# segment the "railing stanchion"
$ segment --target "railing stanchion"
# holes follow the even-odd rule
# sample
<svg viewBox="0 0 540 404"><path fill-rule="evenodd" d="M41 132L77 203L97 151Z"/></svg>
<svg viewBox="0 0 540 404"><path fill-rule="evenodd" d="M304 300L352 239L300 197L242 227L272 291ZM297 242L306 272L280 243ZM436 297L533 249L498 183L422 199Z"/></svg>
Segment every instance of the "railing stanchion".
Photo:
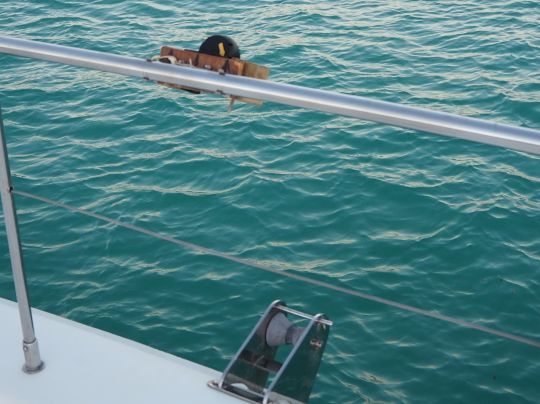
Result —
<svg viewBox="0 0 540 404"><path fill-rule="evenodd" d="M23 350L25 359L25 363L22 369L27 373L35 373L40 371L44 365L41 359L37 340L35 334L27 289L19 234L15 206L12 192L11 179L2 115L1 106L0 107L0 191L11 263L23 335Z"/></svg>

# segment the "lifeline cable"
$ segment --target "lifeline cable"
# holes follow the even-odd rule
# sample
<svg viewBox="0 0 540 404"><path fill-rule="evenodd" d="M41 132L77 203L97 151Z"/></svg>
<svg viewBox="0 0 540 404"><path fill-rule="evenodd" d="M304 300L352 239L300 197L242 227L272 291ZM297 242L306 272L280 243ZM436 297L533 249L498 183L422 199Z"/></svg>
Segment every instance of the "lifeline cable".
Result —
<svg viewBox="0 0 540 404"><path fill-rule="evenodd" d="M164 240L189 249L262 270L299 281L339 292L366 300L377 302L382 304L418 314L479 331L506 339L511 340L538 348L540 348L540 341L487 327L449 316L383 298L373 295L360 292L331 284L300 275L275 269L258 263L249 259L238 258L228 254L219 251L165 235L134 225L122 222L88 210L23 191L16 190L12 188L13 193L27 198L36 200L74 212L78 213L159 239Z"/></svg>

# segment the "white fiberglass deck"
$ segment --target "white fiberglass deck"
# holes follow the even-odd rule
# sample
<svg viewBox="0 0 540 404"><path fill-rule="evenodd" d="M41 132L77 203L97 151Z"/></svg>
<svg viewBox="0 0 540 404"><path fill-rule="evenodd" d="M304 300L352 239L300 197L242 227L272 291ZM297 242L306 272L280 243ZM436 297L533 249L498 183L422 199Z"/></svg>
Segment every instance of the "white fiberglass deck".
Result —
<svg viewBox="0 0 540 404"><path fill-rule="evenodd" d="M26 374L21 370L24 363L20 323L16 303L0 298L0 403L5 404L47 403L51 404L118 403L240 403L236 399L207 387L207 382L218 377L218 372L126 339L34 309L32 311L45 369L39 373L31 375Z"/></svg>

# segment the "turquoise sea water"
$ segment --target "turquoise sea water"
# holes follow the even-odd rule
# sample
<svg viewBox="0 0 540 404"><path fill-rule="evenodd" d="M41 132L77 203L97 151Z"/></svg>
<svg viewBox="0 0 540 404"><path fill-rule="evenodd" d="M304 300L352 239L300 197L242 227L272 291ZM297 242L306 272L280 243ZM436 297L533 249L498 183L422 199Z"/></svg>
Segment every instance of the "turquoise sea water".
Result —
<svg viewBox="0 0 540 404"><path fill-rule="evenodd" d="M540 158L523 153L271 104L260 107L237 104L233 113L227 113L227 100L213 96L195 96L138 80L1 55L0 94L15 186L176 237L292 272L540 340ZM335 322L312 397L313 403L392 402L540 402L540 350L311 286L187 250L17 196L29 287L35 307L133 339L221 371L268 303L278 298L303 311L327 313ZM407 1L293 1L231 2L14 0L0 4L0 34L142 57L153 56L163 43L195 49L208 34L227 33L239 42L245 58L270 67L273 80L328 89L535 128L540 128L540 2L534 1L411 0ZM14 299L3 224L0 239L0 297Z"/></svg>

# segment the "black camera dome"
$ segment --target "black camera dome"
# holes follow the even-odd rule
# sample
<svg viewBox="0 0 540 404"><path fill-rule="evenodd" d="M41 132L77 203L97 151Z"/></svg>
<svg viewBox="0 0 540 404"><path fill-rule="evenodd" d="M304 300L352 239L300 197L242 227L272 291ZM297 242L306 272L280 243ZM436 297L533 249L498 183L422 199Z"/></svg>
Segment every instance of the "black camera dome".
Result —
<svg viewBox="0 0 540 404"><path fill-rule="evenodd" d="M207 38L201 45L199 49L199 52L204 54L229 58L240 58L240 50L238 46L235 41L231 38L227 36L223 35L214 35Z"/></svg>

